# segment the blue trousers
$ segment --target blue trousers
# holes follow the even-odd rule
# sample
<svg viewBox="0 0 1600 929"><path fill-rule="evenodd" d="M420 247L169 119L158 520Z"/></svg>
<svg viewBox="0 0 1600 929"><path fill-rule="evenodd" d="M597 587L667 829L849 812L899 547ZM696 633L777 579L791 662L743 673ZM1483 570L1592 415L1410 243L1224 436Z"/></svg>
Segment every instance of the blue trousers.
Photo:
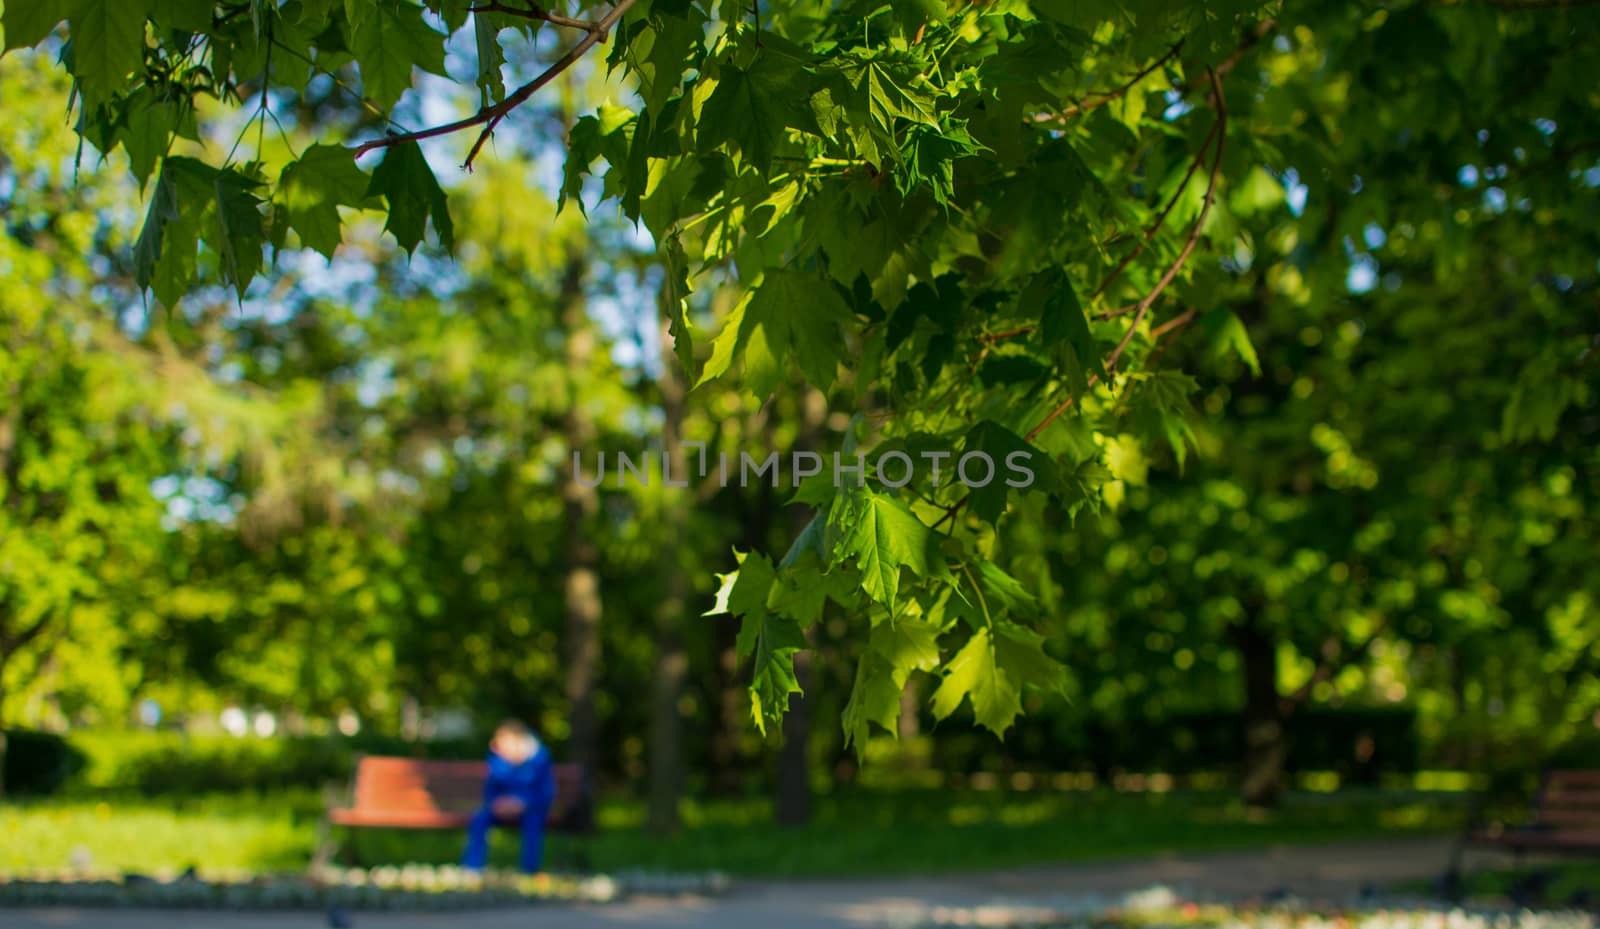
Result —
<svg viewBox="0 0 1600 929"><path fill-rule="evenodd" d="M549 807L529 804L516 821L499 821L488 807L478 809L468 824L468 838L462 866L474 870L481 870L486 867L488 859L488 836L492 827L497 824L519 827L521 834L520 869L529 875L541 870L545 826L549 811Z"/></svg>

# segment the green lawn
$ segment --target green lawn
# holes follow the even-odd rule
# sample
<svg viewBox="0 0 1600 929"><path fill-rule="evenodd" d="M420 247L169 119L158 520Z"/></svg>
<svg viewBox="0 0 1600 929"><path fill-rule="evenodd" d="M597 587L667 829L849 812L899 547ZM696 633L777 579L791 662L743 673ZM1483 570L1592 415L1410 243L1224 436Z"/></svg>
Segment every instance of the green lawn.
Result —
<svg viewBox="0 0 1600 929"><path fill-rule="evenodd" d="M1464 875L1464 896L1471 900L1504 900L1510 898L1514 887L1530 877L1542 878L1543 884L1538 895L1546 902L1576 901L1582 894L1587 906L1594 906L1600 899L1595 896L1596 888L1600 888L1600 864L1580 861L1576 862L1557 862L1518 869L1473 871ZM1433 886L1431 882L1419 882L1406 888L1419 892L1426 892Z"/></svg>
<svg viewBox="0 0 1600 929"><path fill-rule="evenodd" d="M602 870L724 871L736 875L795 876L851 875L995 869L1018 865L1286 843L1307 843L1452 829L1462 821L1462 794L1374 791L1292 795L1282 809L1269 814L1249 811L1228 794L1199 792L854 790L819 798L813 824L793 830L770 827L770 805L761 799L686 803L684 831L666 839L643 831L644 807L631 799L602 802L599 834L582 841L590 866ZM82 799L27 802L0 807L0 833L8 838L0 854L0 871L56 869L85 851L96 867L153 872L195 865L205 872L232 869L293 870L304 867L312 852L320 809L316 795L306 792L265 795L228 795L186 799ZM364 864L454 861L460 852L461 835L367 831L347 837L346 846ZM573 839L553 836L548 856L554 868L571 868L576 860ZM515 836L497 835L496 864L514 863Z"/></svg>

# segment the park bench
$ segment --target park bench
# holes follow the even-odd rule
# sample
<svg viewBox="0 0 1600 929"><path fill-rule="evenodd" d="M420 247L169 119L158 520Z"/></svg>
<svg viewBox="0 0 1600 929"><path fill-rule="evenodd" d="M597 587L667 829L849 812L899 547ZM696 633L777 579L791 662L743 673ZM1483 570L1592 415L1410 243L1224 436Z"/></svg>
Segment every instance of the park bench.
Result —
<svg viewBox="0 0 1600 929"><path fill-rule="evenodd" d="M1539 790L1531 806L1529 819L1524 824L1511 826L1498 823L1472 826L1454 846L1448 868L1439 883L1438 889L1446 898L1459 900L1464 886L1463 861L1465 848L1470 845L1494 846L1511 851L1518 868L1527 853L1564 856L1600 856L1600 770L1550 770L1545 773ZM1511 890L1512 899L1522 904L1536 902L1550 876L1547 872L1536 871L1519 877Z"/></svg>
<svg viewBox="0 0 1600 929"><path fill-rule="evenodd" d="M330 801L314 866L327 864L337 849L331 839L331 826L415 830L464 830L476 809L481 805L488 764L483 761L449 761L365 755L359 761L346 799ZM583 766L575 764L555 764L552 769L557 791L546 826L549 831L576 834L592 833L594 822L592 789Z"/></svg>
<svg viewBox="0 0 1600 929"><path fill-rule="evenodd" d="M1527 852L1568 855L1600 855L1600 770L1552 770L1545 773L1541 788L1533 804L1529 821L1522 826L1508 827L1499 824L1472 830L1467 837L1468 843L1500 846L1520 855Z"/></svg>

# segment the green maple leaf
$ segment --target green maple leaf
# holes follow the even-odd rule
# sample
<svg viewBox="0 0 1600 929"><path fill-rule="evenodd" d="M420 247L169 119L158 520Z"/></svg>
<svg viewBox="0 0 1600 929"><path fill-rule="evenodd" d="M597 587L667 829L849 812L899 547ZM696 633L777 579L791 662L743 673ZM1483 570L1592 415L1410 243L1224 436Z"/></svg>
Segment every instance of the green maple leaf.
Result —
<svg viewBox="0 0 1600 929"><path fill-rule="evenodd" d="M887 664L881 656L869 649L859 660L849 698L842 715L842 725L846 746L855 748L859 758L864 752L874 724L890 734L897 734L899 704L904 684L895 680L893 668Z"/></svg>
<svg viewBox="0 0 1600 929"><path fill-rule="evenodd" d="M933 697L933 708L936 718L946 719L966 699L970 702L977 722L1001 737L1022 711L1021 699L1023 686L1026 682L1058 693L1066 687L1066 669L1043 652L1043 636L1016 624L1000 621L987 628L979 629L947 665L945 675Z"/></svg>
<svg viewBox="0 0 1600 929"><path fill-rule="evenodd" d="M808 115L801 106L807 102L805 87L797 78L799 68L789 61L771 54L762 54L755 59L748 70L730 66L723 69L717 84L704 106L698 130L700 142L707 147L731 143L751 166L764 173L768 171L774 154L788 127L799 123Z"/></svg>
<svg viewBox="0 0 1600 929"><path fill-rule="evenodd" d="M1244 362L1254 376L1259 377L1261 373L1260 361L1247 329L1235 313L1226 307L1218 307L1203 315L1200 326L1212 342L1214 355L1221 356L1230 352Z"/></svg>
<svg viewBox="0 0 1600 929"><path fill-rule="evenodd" d="M505 98L505 89L502 69L506 61L498 36L502 23L496 14L479 11L473 13L474 31L477 48L478 68L477 83L480 89L482 105L486 107Z"/></svg>
<svg viewBox="0 0 1600 929"><path fill-rule="evenodd" d="M1034 612L1038 601L1022 584L991 561L980 561L977 566L976 573L990 608L1014 615Z"/></svg>
<svg viewBox="0 0 1600 929"><path fill-rule="evenodd" d="M712 353L696 386L723 375L736 357L745 357L746 377L755 393L764 394L781 379L781 362L792 357L812 385L825 389L833 384L838 364L842 361L843 344L838 327L854 318L851 310L831 283L814 273L790 270L770 271L759 286L729 316L712 344Z"/></svg>
<svg viewBox="0 0 1600 929"><path fill-rule="evenodd" d="M170 201L176 205L176 214L166 221L161 232L161 260L149 285L159 300L170 308L184 296L197 274L197 254L208 214L214 207L214 186L216 169L197 160L184 157L172 157L163 162L162 177L170 179Z"/></svg>
<svg viewBox="0 0 1600 929"><path fill-rule="evenodd" d="M1041 339L1063 368L1074 395L1080 396L1087 391L1087 372L1092 371L1103 379L1106 375L1098 347L1089 328L1087 316L1066 273L1058 268L1036 274L1024 290L1021 299L1024 311L1035 308L1039 314Z"/></svg>
<svg viewBox="0 0 1600 929"><path fill-rule="evenodd" d="M897 187L904 194L921 185L927 185L937 203L948 206L955 192L955 160L978 153L983 148L967 131L965 124L951 119L950 124L942 129L917 125L907 135L907 140L900 157L905 168L895 176Z"/></svg>
<svg viewBox="0 0 1600 929"><path fill-rule="evenodd" d="M847 747L853 744L859 754L864 751L873 724L892 734L896 734L900 697L913 670L932 671L939 663L938 628L929 623L909 618L902 618L893 622L879 622L872 630L867 649L860 659L850 697L843 714L843 727Z"/></svg>
<svg viewBox="0 0 1600 929"><path fill-rule="evenodd" d="M281 233L283 224L293 228L304 245L331 259L341 240L341 223L338 206L359 206L371 184L370 178L357 167L351 150L343 146L322 144L309 147L301 157L284 168L276 193L276 208L281 211L283 221L274 230Z"/></svg>
<svg viewBox="0 0 1600 929"><path fill-rule="evenodd" d="M217 171L213 184L220 235L216 242L225 278L233 283L240 300L261 266L265 232L260 208L262 201L254 193L261 183L230 169Z"/></svg>
<svg viewBox="0 0 1600 929"><path fill-rule="evenodd" d="M1076 515L1086 506L1098 513L1101 500L1101 488L1115 477L1097 457L1091 457L1068 469L1062 469L1058 497L1067 510L1070 518L1075 520Z"/></svg>
<svg viewBox="0 0 1600 929"><path fill-rule="evenodd" d="M569 199L576 202L581 212L585 209L581 196L584 180L596 158L603 157L613 165L626 162L632 134L637 118L635 113L623 107L607 104L600 107L595 115L587 115L578 119L569 133L563 183L557 205L559 213ZM612 174L607 174L604 197L614 196Z"/></svg>
<svg viewBox="0 0 1600 929"><path fill-rule="evenodd" d="M413 142L405 142L391 147L373 174L366 196L383 196L388 206L388 218L385 227L408 254L414 251L424 237L427 221L431 218L440 244L448 250L454 247L454 232L445 194L438 183L419 146Z"/></svg>
<svg viewBox="0 0 1600 929"><path fill-rule="evenodd" d="M216 5L212 0L150 0L149 5L150 18L166 29L193 32L205 32L213 26L213 16Z"/></svg>
<svg viewBox="0 0 1600 929"><path fill-rule="evenodd" d="M182 216L178 199L176 180L172 172L172 162L179 159L170 159L164 167L152 192L152 199L139 237L135 245L135 281L141 289L151 288L155 280L155 273L163 254L163 241L168 224L179 221Z"/></svg>
<svg viewBox="0 0 1600 929"><path fill-rule="evenodd" d="M1190 376L1168 371L1157 371L1142 377L1133 393L1132 413L1134 419L1142 424L1147 431L1154 432L1167 441L1181 470L1185 464L1188 447L1196 440L1189 421L1190 409L1189 397L1198 387Z"/></svg>
<svg viewBox="0 0 1600 929"><path fill-rule="evenodd" d="M978 517L994 525L1005 510L1010 483L1025 481L1026 477L1011 467L1012 455L1019 455L1015 463L1033 472L1032 480L1027 489L1049 492L1054 486L1054 469L1049 456L1010 430L990 420L984 420L974 425L966 435L965 452L978 451L986 454L993 467L992 477L985 485L969 487L969 506ZM974 462L972 477L976 480L986 466Z"/></svg>
<svg viewBox="0 0 1600 929"><path fill-rule="evenodd" d="M377 5L371 0L344 0L344 5L347 21L352 28L358 28L370 21L377 12Z"/></svg>
<svg viewBox="0 0 1600 929"><path fill-rule="evenodd" d="M423 0L424 5L442 19L448 33L453 33L466 24L475 4L472 0ZM536 27L539 21L535 20L530 23Z"/></svg>
<svg viewBox="0 0 1600 929"><path fill-rule="evenodd" d="M785 343L801 370L813 385L825 389L832 385L836 369L841 360L843 343L839 336L839 326L853 318L849 308L834 287L817 275L796 271L784 271L769 275L752 300L752 311L757 317L775 323L768 329L782 329L788 334Z"/></svg>
<svg viewBox="0 0 1600 929"><path fill-rule="evenodd" d="M349 17L351 24L350 49L359 63L365 93L379 106L387 111L412 85L412 70L414 65L432 73L444 75L444 36L427 25L422 16L422 8L396 0L362 3L368 10Z"/></svg>
<svg viewBox="0 0 1600 929"><path fill-rule="evenodd" d="M656 0L650 7L648 18L635 41L636 48L647 45L640 57L637 69L641 79L641 94L649 110L659 111L669 98L679 93L684 69L684 63L689 54L703 39L706 19L704 14L689 0Z"/></svg>
<svg viewBox="0 0 1600 929"><path fill-rule="evenodd" d="M895 119L904 119L911 123L937 127L938 121L932 92L913 86L917 75L915 67L905 62L887 62L871 57L845 66L841 71L860 97L864 97L872 120L883 131L893 133Z"/></svg>
<svg viewBox="0 0 1600 929"><path fill-rule="evenodd" d="M129 74L142 69L145 49L145 22L148 12L146 0L76 0L69 17L69 28L73 49L72 62L73 72L85 90L96 96L105 96L121 88Z"/></svg>
<svg viewBox="0 0 1600 929"><path fill-rule="evenodd" d="M773 601L782 594L771 561L759 553L742 555L738 570L720 577L722 581L716 603L707 615L729 613L741 616L741 625L736 642L737 654L753 659L751 691L753 720L764 735L768 724L780 721L790 694L801 692L793 665L794 653L808 646L799 623L793 618L772 608Z"/></svg>
<svg viewBox="0 0 1600 929"><path fill-rule="evenodd" d="M828 520L838 533L833 552L836 561L853 560L862 575L862 590L872 599L893 609L899 589L901 568L906 568L918 575L929 575L928 545L932 532L900 499L867 490L837 495Z"/></svg>
<svg viewBox="0 0 1600 929"><path fill-rule="evenodd" d="M0 26L4 31L3 51L31 47L40 43L69 15L74 4L68 0L7 0L0 12Z"/></svg>
<svg viewBox="0 0 1600 929"><path fill-rule="evenodd" d="M688 262L680 238L675 234L667 237L662 247L664 262L665 277L663 298L670 324L669 333L673 339L675 352L686 379L692 380L694 376L694 355L693 332L687 310L687 300L691 290L688 273Z"/></svg>
<svg viewBox="0 0 1600 929"><path fill-rule="evenodd" d="M196 275L199 242L217 208L218 170L193 158L177 156L165 159L152 193L152 199L141 234L135 246L135 278L140 288L149 288L165 306L174 306L184 296Z"/></svg>
<svg viewBox="0 0 1600 929"><path fill-rule="evenodd" d="M154 171L159 159L166 155L174 127L172 123L173 110L155 97L154 93L146 89L128 98L120 119L116 137L129 156L131 170L142 188Z"/></svg>

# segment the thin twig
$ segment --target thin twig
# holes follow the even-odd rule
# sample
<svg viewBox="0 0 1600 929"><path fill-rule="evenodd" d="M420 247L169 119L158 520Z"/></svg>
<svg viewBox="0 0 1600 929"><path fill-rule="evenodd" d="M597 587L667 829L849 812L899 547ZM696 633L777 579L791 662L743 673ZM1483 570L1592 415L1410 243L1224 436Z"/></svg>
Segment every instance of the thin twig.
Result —
<svg viewBox="0 0 1600 929"><path fill-rule="evenodd" d="M1255 26L1245 37L1239 46L1222 62L1216 67L1215 71L1218 78L1225 76L1232 71L1247 53L1277 26L1277 21L1274 17L1260 20Z"/></svg>
<svg viewBox="0 0 1600 929"><path fill-rule="evenodd" d="M1052 410L1024 435L1025 440L1031 443L1040 433L1069 409L1078 398L1070 396ZM1159 340L1181 329L1197 315L1195 310L1191 310L1154 331L1151 336ZM945 509L944 514L930 527L934 530L953 518L967 503L970 495L965 495ZM1099 381L1099 375L1091 374L1086 381L1086 388L1093 388ZM1163 342L1158 348L1158 352L1164 349L1167 343Z"/></svg>
<svg viewBox="0 0 1600 929"><path fill-rule="evenodd" d="M980 342L992 345L1002 341L1029 335L1036 331L1037 326L1029 324L993 333L986 333L977 337ZM1137 310L1139 304L1133 303L1092 314L1091 318L1096 321L1103 321L1122 316Z"/></svg>
<svg viewBox="0 0 1600 929"><path fill-rule="evenodd" d="M1214 121L1179 185L1151 225L1147 228L1138 244L1113 269L1090 296L1090 301L1103 294L1133 260L1140 255L1159 230L1187 188L1201 163L1217 132L1221 121ZM1132 308L1122 308L1127 312L1137 308L1136 303ZM1110 316L1120 315L1120 312L1112 312Z"/></svg>
<svg viewBox="0 0 1600 929"><path fill-rule="evenodd" d="M527 7L512 7L495 1L487 4L469 7L469 11L475 14L482 13L499 13L511 16L547 22L553 25L583 30L591 33L605 30L601 22L574 18L559 14L550 13L534 3L529 3Z"/></svg>
<svg viewBox="0 0 1600 929"><path fill-rule="evenodd" d="M1025 325L1008 330L979 336L979 341L985 343L992 344L1009 339L1028 335L1035 331L1036 327L1032 325Z"/></svg>
<svg viewBox="0 0 1600 929"><path fill-rule="evenodd" d="M1056 419L1072 406L1076 398L1070 395L1068 398L1056 407L1048 414L1025 435L1025 439L1030 442ZM1099 382L1099 375L1093 374L1086 380L1086 388L1093 388Z"/></svg>
<svg viewBox="0 0 1600 929"><path fill-rule="evenodd" d="M270 41L273 47L296 58L310 67L314 73L318 73L329 78L336 87L361 104L372 114L403 133L408 131L405 126L394 120L380 107L374 102L342 81L337 75L323 67L306 54L274 38Z"/></svg>
<svg viewBox="0 0 1600 929"><path fill-rule="evenodd" d="M936 531L945 522L952 519L968 502L969 495L964 495L954 504L946 509L944 515L931 526L931 530Z"/></svg>
<svg viewBox="0 0 1600 929"><path fill-rule="evenodd" d="M1212 85L1214 104L1216 108L1218 128L1213 162L1203 203L1189 236L1178 256L1148 294L1140 301L1128 330L1105 362L1108 371L1113 369L1128 346L1151 306L1184 266L1198 243L1215 197L1226 138L1227 110L1219 78L1214 69L1206 69Z"/></svg>
<svg viewBox="0 0 1600 929"><path fill-rule="evenodd" d="M1049 114L1040 114L1034 118L1036 122L1064 121L1105 105L1125 95L1146 77L1174 57L1182 48L1183 40L1179 40L1162 56L1136 74L1125 83L1109 91L1101 92L1092 100L1067 107L1059 113Z"/></svg>
<svg viewBox="0 0 1600 929"><path fill-rule="evenodd" d="M527 101L533 94L569 68L595 45L603 42L610 31L636 0L621 0L571 49L542 73L516 90L499 103L482 109L472 116L446 124L410 133L393 133L361 144L355 150L356 158L373 150L450 134L476 126L483 126L463 165L464 169L470 170L474 161L502 119L510 112Z"/></svg>
<svg viewBox="0 0 1600 929"><path fill-rule="evenodd" d="M1198 310L1192 309L1153 329L1151 333L1151 339L1160 339L1167 333L1186 325L1198 315Z"/></svg>

